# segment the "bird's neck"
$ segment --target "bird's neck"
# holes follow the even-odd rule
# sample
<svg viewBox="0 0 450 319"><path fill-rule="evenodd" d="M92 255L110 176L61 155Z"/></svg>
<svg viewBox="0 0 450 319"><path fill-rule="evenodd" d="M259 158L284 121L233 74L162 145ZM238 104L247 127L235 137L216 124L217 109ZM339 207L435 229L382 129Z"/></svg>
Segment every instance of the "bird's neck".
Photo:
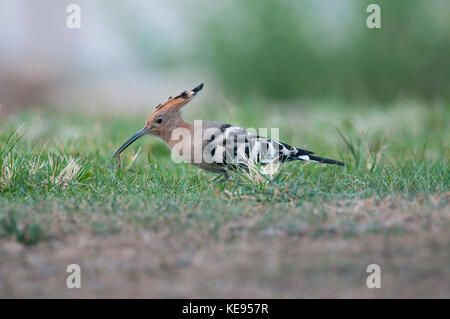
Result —
<svg viewBox="0 0 450 319"><path fill-rule="evenodd" d="M193 123L185 122L181 116L178 116L173 118L166 129L161 132L161 137L168 145L171 148L182 140L187 133L192 134L193 130Z"/></svg>

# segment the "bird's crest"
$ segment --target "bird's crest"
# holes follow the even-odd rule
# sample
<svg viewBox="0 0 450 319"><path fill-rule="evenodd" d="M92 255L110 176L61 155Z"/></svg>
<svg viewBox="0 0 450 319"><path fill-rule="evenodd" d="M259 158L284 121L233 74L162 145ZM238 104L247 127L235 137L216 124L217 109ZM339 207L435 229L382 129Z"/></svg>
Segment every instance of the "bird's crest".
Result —
<svg viewBox="0 0 450 319"><path fill-rule="evenodd" d="M193 98L203 87L203 83L201 83L201 84L189 91L186 90L182 92L178 95L174 97L170 96L166 101L162 103L157 105L154 110L153 113L159 112L165 110L178 110L186 104L193 99Z"/></svg>

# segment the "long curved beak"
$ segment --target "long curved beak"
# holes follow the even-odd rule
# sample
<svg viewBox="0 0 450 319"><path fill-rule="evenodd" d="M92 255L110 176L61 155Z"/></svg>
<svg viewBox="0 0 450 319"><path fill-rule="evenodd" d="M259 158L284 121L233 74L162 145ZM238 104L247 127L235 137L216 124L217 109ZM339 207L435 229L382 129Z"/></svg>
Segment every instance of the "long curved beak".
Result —
<svg viewBox="0 0 450 319"><path fill-rule="evenodd" d="M113 158L117 157L118 155L134 142L141 137L147 134L148 133L148 129L144 127L144 128L139 131L126 141L116 152L113 156Z"/></svg>

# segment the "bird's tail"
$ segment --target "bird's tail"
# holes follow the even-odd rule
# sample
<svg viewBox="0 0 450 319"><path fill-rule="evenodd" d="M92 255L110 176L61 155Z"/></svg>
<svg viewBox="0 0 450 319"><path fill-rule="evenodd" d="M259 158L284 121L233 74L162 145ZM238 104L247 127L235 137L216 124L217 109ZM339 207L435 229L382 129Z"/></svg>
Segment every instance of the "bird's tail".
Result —
<svg viewBox="0 0 450 319"><path fill-rule="evenodd" d="M342 162L336 160L324 158L322 157L311 155L311 153L309 154L298 154L299 153L298 151L296 158L297 156L297 159L309 162L316 162L321 163L332 164L337 165L344 166L346 165ZM301 151L303 150L298 150Z"/></svg>
<svg viewBox="0 0 450 319"><path fill-rule="evenodd" d="M332 164L341 166L345 166L346 165L342 162L336 160L324 158L322 157L309 155L310 160L312 161L316 161L320 163Z"/></svg>

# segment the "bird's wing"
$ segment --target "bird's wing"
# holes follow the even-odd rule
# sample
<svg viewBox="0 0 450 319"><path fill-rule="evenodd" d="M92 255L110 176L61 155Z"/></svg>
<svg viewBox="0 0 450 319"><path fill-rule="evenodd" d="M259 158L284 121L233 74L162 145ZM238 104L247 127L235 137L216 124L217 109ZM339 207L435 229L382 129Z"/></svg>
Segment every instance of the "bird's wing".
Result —
<svg viewBox="0 0 450 319"><path fill-rule="evenodd" d="M209 127L213 128L204 143L204 154L211 156L208 160L216 165L237 165L246 167L250 164L264 164L289 161L293 159L298 159L298 156L312 154L312 152L298 149L286 144L264 137L252 134L240 127L213 122L209 122Z"/></svg>

